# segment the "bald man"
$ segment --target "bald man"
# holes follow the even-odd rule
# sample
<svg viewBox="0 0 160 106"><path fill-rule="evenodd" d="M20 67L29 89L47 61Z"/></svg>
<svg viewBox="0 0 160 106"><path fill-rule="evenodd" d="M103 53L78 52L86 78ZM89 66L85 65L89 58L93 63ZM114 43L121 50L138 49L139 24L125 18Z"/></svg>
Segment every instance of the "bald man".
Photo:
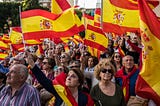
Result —
<svg viewBox="0 0 160 106"><path fill-rule="evenodd" d="M135 86L137 78L139 73L139 68L138 70L134 64L134 59L132 56L128 55L125 55L127 56L123 57L122 62L123 67L119 70L117 72L115 76L116 80L116 83L120 85L122 87L123 91L126 101L127 103L128 101L130 96L136 96L135 91Z"/></svg>
<svg viewBox="0 0 160 106"><path fill-rule="evenodd" d="M6 75L7 75L7 78L6 83L9 85L5 87L1 90L0 95L0 102L1 106L40 106L40 100L38 91L31 85L30 85L27 83L26 82L28 75L28 70L26 66L21 64L16 64L12 66L11 67L9 71Z"/></svg>

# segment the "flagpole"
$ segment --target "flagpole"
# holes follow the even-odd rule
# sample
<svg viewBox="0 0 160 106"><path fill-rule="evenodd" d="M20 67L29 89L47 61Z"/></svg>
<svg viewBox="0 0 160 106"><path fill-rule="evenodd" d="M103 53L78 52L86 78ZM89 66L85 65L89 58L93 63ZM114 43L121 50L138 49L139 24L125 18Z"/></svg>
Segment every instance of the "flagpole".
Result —
<svg viewBox="0 0 160 106"><path fill-rule="evenodd" d="M26 47L26 45L24 40L22 27L21 16L21 6L19 6L19 12L20 22L20 26L22 34L22 41L24 45L24 50Z"/></svg>

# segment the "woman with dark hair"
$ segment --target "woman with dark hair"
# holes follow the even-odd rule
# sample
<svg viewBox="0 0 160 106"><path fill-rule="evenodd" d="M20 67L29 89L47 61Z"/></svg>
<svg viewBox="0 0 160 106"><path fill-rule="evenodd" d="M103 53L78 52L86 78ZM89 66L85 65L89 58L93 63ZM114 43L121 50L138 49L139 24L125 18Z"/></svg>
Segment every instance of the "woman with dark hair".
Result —
<svg viewBox="0 0 160 106"><path fill-rule="evenodd" d="M84 83L88 85L86 85L89 91L90 91L91 87L92 87L98 83L98 80L96 80L93 74L94 72L94 68L98 63L98 58L94 56L89 56L87 60L87 66L84 71L84 74L86 83Z"/></svg>
<svg viewBox="0 0 160 106"><path fill-rule="evenodd" d="M31 68L32 71L35 76L40 83L44 88L55 96L55 106L89 106L93 106L94 104L94 103L89 95L81 91L80 89L83 83L83 74L80 70L76 69L69 69L69 72L67 73L62 72L61 74L56 77L53 81L47 78L44 74L35 64L32 59L31 57L30 59L30 55L27 51L28 57L28 63L30 64Z"/></svg>
<svg viewBox="0 0 160 106"><path fill-rule="evenodd" d="M110 59L103 59L98 63L99 64L95 66L95 76L99 81L100 82L91 89L91 96L95 103L95 106L126 106L126 105L124 97L122 90L118 85L111 81L112 77L113 77L115 72L115 68L114 67L110 61Z"/></svg>
<svg viewBox="0 0 160 106"><path fill-rule="evenodd" d="M116 67L115 68L117 72L120 68L121 70L122 64L122 58L119 52L114 52L111 58L111 60L112 64Z"/></svg>

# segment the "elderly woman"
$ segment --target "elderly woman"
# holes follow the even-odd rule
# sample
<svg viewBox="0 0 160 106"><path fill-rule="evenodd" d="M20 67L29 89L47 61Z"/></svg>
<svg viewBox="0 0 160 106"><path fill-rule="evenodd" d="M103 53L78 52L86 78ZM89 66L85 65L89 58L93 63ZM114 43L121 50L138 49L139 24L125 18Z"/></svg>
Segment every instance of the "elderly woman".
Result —
<svg viewBox="0 0 160 106"><path fill-rule="evenodd" d="M111 80L114 75L115 69L111 62L110 63L109 59L102 59L95 67L95 76L99 81L100 82L91 89L91 93L90 93L92 98L94 101L96 106L126 106L126 105L123 93L120 87L113 82Z"/></svg>
<svg viewBox="0 0 160 106"><path fill-rule="evenodd" d="M80 90L81 86L83 83L83 78L84 78L83 74L80 70L76 69L70 69L68 73L65 73L63 72L53 80L53 81L47 78L43 73L34 63L32 59L31 57L30 59L30 55L27 51L28 59L28 63L30 64L31 68L31 69L33 73L37 79L45 89L52 93L55 97L55 106L93 106L94 104L94 103L89 95L85 93Z"/></svg>

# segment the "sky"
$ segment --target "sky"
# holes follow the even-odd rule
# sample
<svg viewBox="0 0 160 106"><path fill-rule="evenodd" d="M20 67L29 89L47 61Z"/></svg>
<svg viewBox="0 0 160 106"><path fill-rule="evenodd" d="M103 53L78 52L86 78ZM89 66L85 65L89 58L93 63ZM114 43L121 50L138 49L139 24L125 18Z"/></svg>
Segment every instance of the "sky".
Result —
<svg viewBox="0 0 160 106"><path fill-rule="evenodd" d="M80 7L89 8L96 8L96 6L97 0L78 0L78 4Z"/></svg>

